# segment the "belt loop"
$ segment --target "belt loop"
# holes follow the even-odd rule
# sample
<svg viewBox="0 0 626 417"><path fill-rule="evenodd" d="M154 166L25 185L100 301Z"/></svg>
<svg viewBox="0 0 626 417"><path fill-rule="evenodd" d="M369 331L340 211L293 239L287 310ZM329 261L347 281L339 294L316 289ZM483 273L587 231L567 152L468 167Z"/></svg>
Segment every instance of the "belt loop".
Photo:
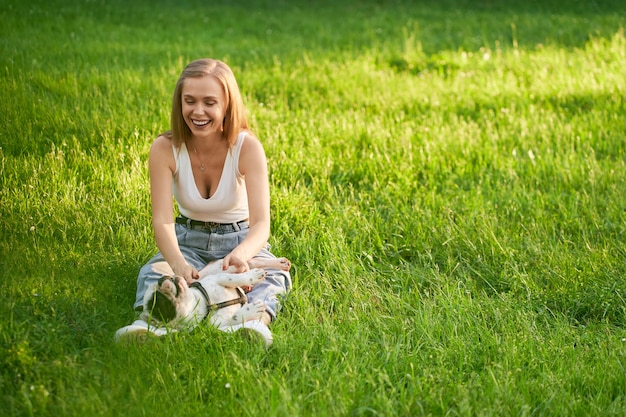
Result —
<svg viewBox="0 0 626 417"><path fill-rule="evenodd" d="M234 222L235 223L232 223L233 228L235 232L239 232L241 229L238 223Z"/></svg>
<svg viewBox="0 0 626 417"><path fill-rule="evenodd" d="M186 218L186 224L188 229L192 229L192 220L190 218Z"/></svg>

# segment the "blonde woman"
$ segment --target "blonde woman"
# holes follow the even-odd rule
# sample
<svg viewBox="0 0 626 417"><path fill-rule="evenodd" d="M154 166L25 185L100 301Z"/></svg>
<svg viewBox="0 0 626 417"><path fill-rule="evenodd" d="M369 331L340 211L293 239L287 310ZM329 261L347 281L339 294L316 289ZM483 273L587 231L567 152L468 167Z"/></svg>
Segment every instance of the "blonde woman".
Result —
<svg viewBox="0 0 626 417"><path fill-rule="evenodd" d="M181 74L174 91L170 130L156 138L150 150L149 163L153 230L159 252L139 271L135 308L141 311L145 290L164 276L178 275L190 283L199 278L198 271L208 263L223 258L224 269L233 266L240 273L258 265L269 266L265 280L252 288L247 295L250 302L260 300L267 305L262 321L266 325L274 320L280 308L280 299L291 289L290 264L286 259L275 257L269 250L268 240L270 233L270 195L266 156L262 145L249 128L241 95L232 70L222 61L211 59L201 59L189 63ZM174 198L180 214L175 217Z"/></svg>

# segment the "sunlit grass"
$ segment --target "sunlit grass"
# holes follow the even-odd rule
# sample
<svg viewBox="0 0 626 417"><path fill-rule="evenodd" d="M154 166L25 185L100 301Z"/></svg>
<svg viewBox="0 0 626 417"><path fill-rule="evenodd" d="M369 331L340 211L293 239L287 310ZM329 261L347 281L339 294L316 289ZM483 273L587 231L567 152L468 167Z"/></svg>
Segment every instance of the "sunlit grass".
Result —
<svg viewBox="0 0 626 417"><path fill-rule="evenodd" d="M160 2L52 2L1 6L0 107L0 265L2 269L0 315L0 408L10 415L170 415L592 415L622 415L626 409L624 237L625 141L624 6L615 2L542 2L533 6L443 0L433 4L321 1L314 9L306 3L272 1L243 5ZM201 55L225 59L235 70L255 129L268 154L272 188L273 252L293 260L294 289L273 329L275 341L269 352L210 328L153 341L143 346L116 346L111 338L116 329L131 322L137 269L155 252L150 222L147 158L151 140L168 127L171 90L184 63Z"/></svg>

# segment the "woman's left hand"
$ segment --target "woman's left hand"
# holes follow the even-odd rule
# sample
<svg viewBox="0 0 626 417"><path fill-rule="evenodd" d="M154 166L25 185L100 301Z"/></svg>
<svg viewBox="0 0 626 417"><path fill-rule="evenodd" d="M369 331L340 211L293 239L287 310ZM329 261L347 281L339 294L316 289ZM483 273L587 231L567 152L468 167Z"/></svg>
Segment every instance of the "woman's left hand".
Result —
<svg viewBox="0 0 626 417"><path fill-rule="evenodd" d="M249 269L248 263L244 259L239 256L233 251L224 258L223 263L222 270L226 270L230 267L235 267L235 273L240 273L248 271Z"/></svg>

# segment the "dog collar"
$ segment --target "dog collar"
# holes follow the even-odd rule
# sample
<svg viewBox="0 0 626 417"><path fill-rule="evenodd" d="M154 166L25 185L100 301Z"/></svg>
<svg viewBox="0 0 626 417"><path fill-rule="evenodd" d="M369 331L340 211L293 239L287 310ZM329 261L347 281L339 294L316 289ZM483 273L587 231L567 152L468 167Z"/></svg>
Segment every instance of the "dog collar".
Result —
<svg viewBox="0 0 626 417"><path fill-rule="evenodd" d="M245 294L241 288L235 287L240 296L239 298L226 301L218 303L212 304L209 296L206 290L199 281L195 281L188 286L191 288L195 288L199 290L202 295L205 299L207 304L207 308L209 312L218 310L232 305L239 304L243 305L247 303L247 298Z"/></svg>

